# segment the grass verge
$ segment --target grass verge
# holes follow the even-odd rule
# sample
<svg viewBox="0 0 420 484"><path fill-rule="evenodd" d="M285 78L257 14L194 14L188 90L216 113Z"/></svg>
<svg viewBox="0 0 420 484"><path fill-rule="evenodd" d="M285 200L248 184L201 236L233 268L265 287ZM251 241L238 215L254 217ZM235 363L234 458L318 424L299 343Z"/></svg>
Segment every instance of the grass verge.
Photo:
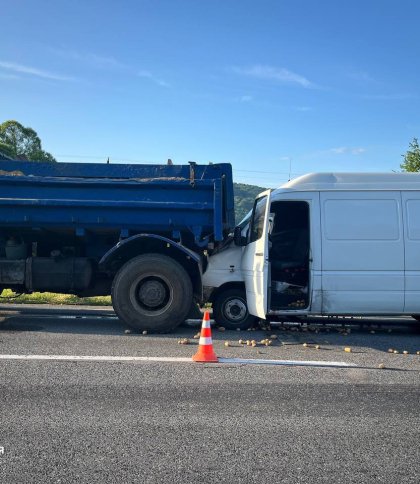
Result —
<svg viewBox="0 0 420 484"><path fill-rule="evenodd" d="M111 306L111 296L98 296L94 297L80 298L74 295L50 293L46 292L41 293L23 294L17 297L16 293L9 289L6 289L1 293L0 304L40 304L63 305L79 305L102 306Z"/></svg>

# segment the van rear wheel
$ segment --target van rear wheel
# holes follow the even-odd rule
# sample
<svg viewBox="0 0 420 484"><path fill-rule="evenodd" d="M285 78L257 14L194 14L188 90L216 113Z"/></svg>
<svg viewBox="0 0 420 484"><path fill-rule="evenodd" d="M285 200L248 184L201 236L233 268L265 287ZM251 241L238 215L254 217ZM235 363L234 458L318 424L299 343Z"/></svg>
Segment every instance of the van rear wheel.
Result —
<svg viewBox="0 0 420 484"><path fill-rule="evenodd" d="M239 329L244 330L250 328L257 322L258 318L249 314L246 299L246 294L244 290L240 288L233 288L223 291L217 295L213 304L213 316L217 324L228 329Z"/></svg>
<svg viewBox="0 0 420 484"><path fill-rule="evenodd" d="M118 317L128 325L139 330L146 330L152 332L167 332L175 328L184 321L191 306L193 295L191 280L182 266L177 262L169 257L158 254L145 254L130 260L117 272L112 285L112 303Z"/></svg>

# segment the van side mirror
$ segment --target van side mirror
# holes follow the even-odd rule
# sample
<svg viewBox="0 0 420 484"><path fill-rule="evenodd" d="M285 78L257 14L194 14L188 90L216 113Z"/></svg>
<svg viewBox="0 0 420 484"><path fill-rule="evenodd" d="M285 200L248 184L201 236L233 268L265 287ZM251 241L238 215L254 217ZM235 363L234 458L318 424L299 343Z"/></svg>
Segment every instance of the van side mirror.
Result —
<svg viewBox="0 0 420 484"><path fill-rule="evenodd" d="M242 230L240 226L238 226L234 228L234 233L233 237L234 243L236 246L246 246L247 244L247 238L243 236L242 235Z"/></svg>

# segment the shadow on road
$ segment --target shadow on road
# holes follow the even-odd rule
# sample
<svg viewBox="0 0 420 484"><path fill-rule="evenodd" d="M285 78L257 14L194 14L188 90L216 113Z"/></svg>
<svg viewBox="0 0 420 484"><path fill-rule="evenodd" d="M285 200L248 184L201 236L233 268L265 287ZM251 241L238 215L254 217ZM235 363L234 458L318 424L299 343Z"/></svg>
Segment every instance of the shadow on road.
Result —
<svg viewBox="0 0 420 484"><path fill-rule="evenodd" d="M321 350L327 354L338 346L347 346L355 348L353 353L363 353L366 348L386 352L391 348L414 353L420 350L420 336L417 326L408 318L361 318L346 319L308 318L300 322L271 323L271 329L258 329L254 331L220 331L214 327L213 338L221 341L256 340L260 340L274 334L278 337L274 340L274 346L299 346L304 344L321 346ZM37 332L126 336L127 326L117 318L112 310L45 307L40 308L16 307L10 310L0 309L0 333L23 332ZM170 334L176 338L180 336L190 338L199 330L200 320L189 320ZM130 334L135 337L135 331Z"/></svg>

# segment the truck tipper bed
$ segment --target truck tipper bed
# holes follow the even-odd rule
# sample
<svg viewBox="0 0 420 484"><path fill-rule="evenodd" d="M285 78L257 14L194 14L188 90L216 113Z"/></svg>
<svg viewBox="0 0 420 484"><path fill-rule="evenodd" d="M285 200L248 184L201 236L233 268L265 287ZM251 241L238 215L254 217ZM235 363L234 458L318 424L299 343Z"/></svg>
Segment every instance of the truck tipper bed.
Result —
<svg viewBox="0 0 420 484"><path fill-rule="evenodd" d="M234 202L231 164L147 165L64 163L48 163L13 161L0 161L0 289L10 288L18 292L44 291L75 294L80 296L111 295L114 308L119 318L134 328L152 331L169 331L184 320L194 299L199 301L202 296L201 276L206 264L206 257L226 236L234 227Z"/></svg>

